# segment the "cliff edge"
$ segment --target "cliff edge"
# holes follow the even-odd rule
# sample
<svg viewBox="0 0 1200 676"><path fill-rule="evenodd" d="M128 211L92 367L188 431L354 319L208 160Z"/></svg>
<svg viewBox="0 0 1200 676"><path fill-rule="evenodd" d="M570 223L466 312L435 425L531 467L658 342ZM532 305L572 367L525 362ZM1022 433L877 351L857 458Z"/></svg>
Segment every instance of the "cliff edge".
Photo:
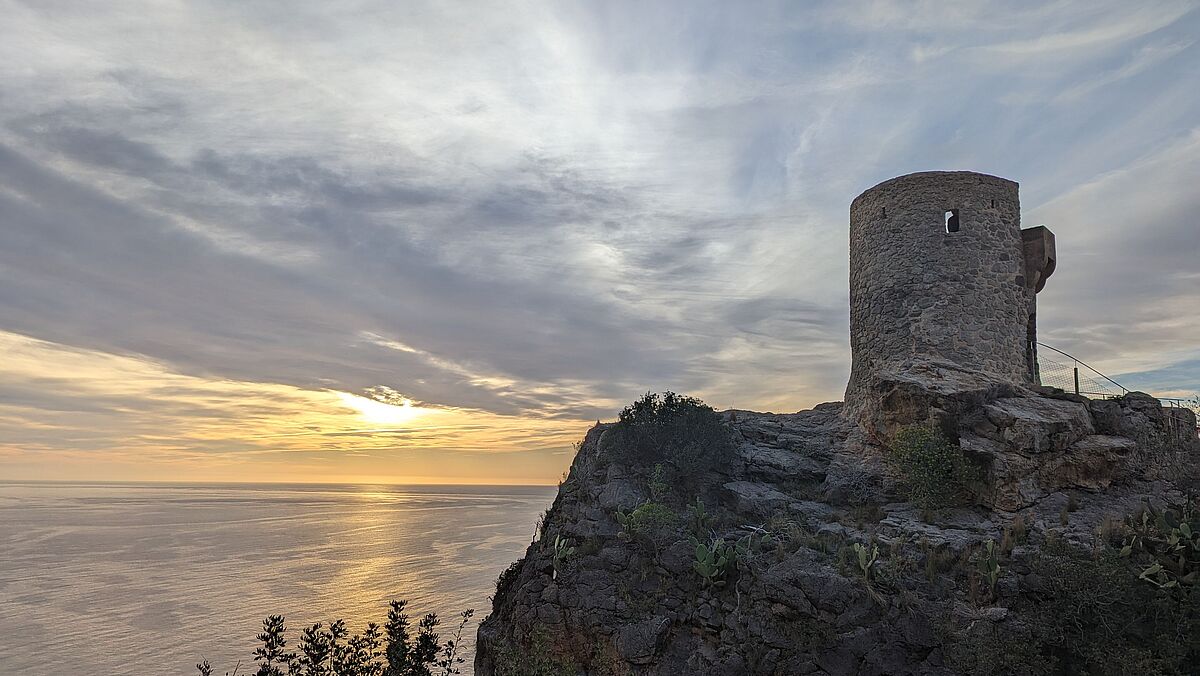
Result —
<svg viewBox="0 0 1200 676"><path fill-rule="evenodd" d="M925 361L875 379L870 411L845 416L841 402L791 414L714 411L687 397L646 397L625 410L618 421L589 429L534 543L499 580L491 614L480 627L475 669L480 676L529 674L916 674L1195 673L1200 655L1199 533L1195 533L1198 450L1195 416L1139 393L1103 400L986 380L949 364Z"/></svg>

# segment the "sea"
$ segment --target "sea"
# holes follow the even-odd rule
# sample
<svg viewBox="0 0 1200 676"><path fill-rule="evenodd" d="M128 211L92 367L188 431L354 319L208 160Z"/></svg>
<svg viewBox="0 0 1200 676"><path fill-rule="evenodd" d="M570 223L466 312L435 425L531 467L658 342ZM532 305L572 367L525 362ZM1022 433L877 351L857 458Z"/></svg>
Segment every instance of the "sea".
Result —
<svg viewBox="0 0 1200 676"><path fill-rule="evenodd" d="M262 484L65 483L0 482L0 676L197 674L195 664L207 658L217 673L253 674L252 655L264 616L284 614L291 646L304 626L343 618L354 633L371 621L383 624L390 599L406 599L414 620L431 611L440 615L443 631L452 630L461 611L472 607L476 614L463 636L463 674L471 674L475 628L488 613L497 575L526 551L537 523L554 498L554 487Z"/></svg>

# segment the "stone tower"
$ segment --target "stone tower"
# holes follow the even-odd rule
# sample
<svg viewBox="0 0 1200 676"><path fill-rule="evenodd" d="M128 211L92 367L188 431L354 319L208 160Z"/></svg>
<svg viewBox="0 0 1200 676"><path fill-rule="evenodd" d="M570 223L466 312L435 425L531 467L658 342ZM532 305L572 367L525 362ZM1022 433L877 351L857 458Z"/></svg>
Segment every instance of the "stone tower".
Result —
<svg viewBox="0 0 1200 676"><path fill-rule="evenodd" d="M1021 230L1017 182L974 172L921 172L890 179L861 193L850 206L850 321L852 369L845 400L853 410L882 374L903 372L919 362L951 364L966 372L977 372L987 379L1019 384L1036 383L1036 296L1055 267L1054 235L1044 227Z"/></svg>

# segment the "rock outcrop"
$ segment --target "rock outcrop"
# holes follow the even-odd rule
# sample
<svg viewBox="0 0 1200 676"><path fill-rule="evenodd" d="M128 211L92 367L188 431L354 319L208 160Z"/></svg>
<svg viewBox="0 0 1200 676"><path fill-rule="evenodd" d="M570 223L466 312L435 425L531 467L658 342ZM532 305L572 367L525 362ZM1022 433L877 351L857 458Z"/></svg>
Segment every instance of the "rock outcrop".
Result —
<svg viewBox="0 0 1200 676"><path fill-rule="evenodd" d="M587 432L569 473L544 521L540 537L500 580L491 614L480 628L475 670L481 676L527 673L636 674L885 674L1016 673L964 667L981 649L957 658L953 648L968 637L1021 636L1036 629L1026 600L1047 583L1038 558L1049 540L1092 546L1113 523L1145 506L1179 501L1198 464L1194 417L1185 412L1166 412L1150 397L1136 393L1115 400L1095 401L1057 391L1029 389L958 372L955 365L923 362L876 380L870 399L879 403L866 418L843 416L840 402L793 414L722 412L735 441L726 459L708 468L656 477L652 467L616 455L604 438L615 426L599 424ZM935 426L981 470L970 500L957 507L929 511L905 500L904 478L888 455L898 430L916 424ZM670 517L635 532L628 515L647 503L663 506ZM717 545L731 560L720 572L706 576L701 561ZM988 540L997 544L998 576L988 581Z"/></svg>

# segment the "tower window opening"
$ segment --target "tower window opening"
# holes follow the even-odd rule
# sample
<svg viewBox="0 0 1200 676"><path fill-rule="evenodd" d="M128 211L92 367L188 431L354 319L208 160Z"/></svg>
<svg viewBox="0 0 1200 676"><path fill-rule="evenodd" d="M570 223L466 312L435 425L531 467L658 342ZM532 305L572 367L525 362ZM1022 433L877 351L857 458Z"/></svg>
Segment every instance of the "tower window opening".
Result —
<svg viewBox="0 0 1200 676"><path fill-rule="evenodd" d="M959 211L956 209L945 211L944 216L945 228L947 233L952 233L959 232L960 224Z"/></svg>
<svg viewBox="0 0 1200 676"><path fill-rule="evenodd" d="M991 201L991 208L995 208L996 206L996 201L997 200L993 199Z"/></svg>
<svg viewBox="0 0 1200 676"><path fill-rule="evenodd" d="M881 216L884 218L888 217L887 216L886 207L882 207L881 210Z"/></svg>

